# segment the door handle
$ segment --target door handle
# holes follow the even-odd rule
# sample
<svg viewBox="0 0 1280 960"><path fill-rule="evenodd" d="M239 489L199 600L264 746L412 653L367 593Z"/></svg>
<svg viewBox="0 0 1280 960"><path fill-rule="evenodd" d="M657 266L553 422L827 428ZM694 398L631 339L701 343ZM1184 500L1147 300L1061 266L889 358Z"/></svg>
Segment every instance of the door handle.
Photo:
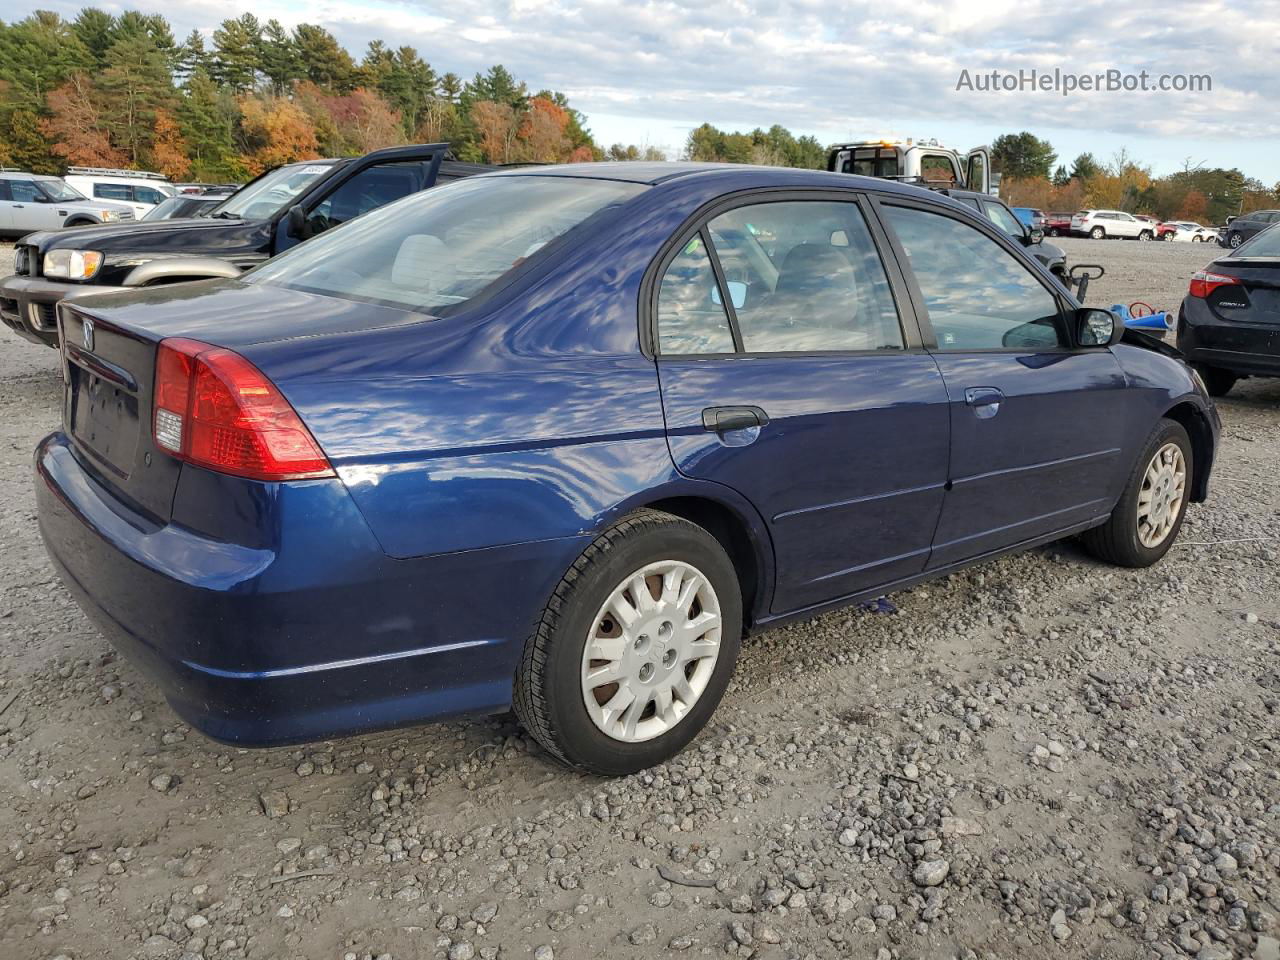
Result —
<svg viewBox="0 0 1280 960"><path fill-rule="evenodd" d="M702 422L705 430L719 433L727 431L763 426L770 421L764 410L757 406L718 406L704 409L702 413Z"/></svg>
<svg viewBox="0 0 1280 960"><path fill-rule="evenodd" d="M1004 398L1004 394L998 388L990 387L972 387L965 390L965 403L974 408L975 415L979 418L984 419L993 417L998 413L1000 405Z"/></svg>

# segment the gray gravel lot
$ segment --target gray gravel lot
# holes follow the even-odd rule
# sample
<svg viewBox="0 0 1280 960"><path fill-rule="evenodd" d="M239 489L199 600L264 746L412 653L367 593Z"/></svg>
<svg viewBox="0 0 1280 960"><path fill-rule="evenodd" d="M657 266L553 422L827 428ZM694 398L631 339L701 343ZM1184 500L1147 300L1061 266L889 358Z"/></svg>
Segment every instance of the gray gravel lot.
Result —
<svg viewBox="0 0 1280 960"><path fill-rule="evenodd" d="M504 717L251 753L211 743L179 722L145 679L94 631L54 577L36 533L29 461L34 444L58 423L59 382L54 352L0 335L0 958L254 958L324 960L728 956L763 958L1280 958L1280 479L1280 381L1245 381L1221 404L1225 433L1210 503L1191 509L1178 546L1152 571L1104 568L1068 542L1016 556L893 596L898 615L844 610L751 639L713 725L678 759L643 774L612 782L563 772ZM1175 307L1189 277L1218 247L1065 240L1072 262L1098 258L1111 272L1088 298L1099 305L1138 299Z"/></svg>

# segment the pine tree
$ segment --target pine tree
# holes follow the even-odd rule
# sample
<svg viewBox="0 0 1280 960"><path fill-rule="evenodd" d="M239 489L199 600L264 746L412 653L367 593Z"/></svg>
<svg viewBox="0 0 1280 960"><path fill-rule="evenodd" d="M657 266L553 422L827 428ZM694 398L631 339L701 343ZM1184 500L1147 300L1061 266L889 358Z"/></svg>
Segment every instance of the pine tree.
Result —
<svg viewBox="0 0 1280 960"><path fill-rule="evenodd" d="M233 133L235 118L238 109L233 101L223 95L205 70L198 68L188 80L185 95L178 108L179 129L185 141L192 164L192 175L203 181L216 181L236 179L242 172L233 143Z"/></svg>
<svg viewBox="0 0 1280 960"><path fill-rule="evenodd" d="M298 50L304 76L317 85L338 93L347 93L355 88L358 72L355 64L350 55L330 32L321 27L303 23L294 30L293 37Z"/></svg>
<svg viewBox="0 0 1280 960"><path fill-rule="evenodd" d="M108 54L108 67L102 74L100 83L106 107L105 119L115 145L125 153L133 165L140 165L149 160L157 108L168 106L175 99L172 78L164 55L148 34L139 33L116 40Z"/></svg>
<svg viewBox="0 0 1280 960"><path fill-rule="evenodd" d="M224 20L213 35L214 53L212 67L214 75L219 83L238 93L250 91L256 82L262 29L256 17L248 12L235 19Z"/></svg>
<svg viewBox="0 0 1280 960"><path fill-rule="evenodd" d="M82 9L72 25L72 29L93 58L96 67L100 70L105 68L107 52L115 38L116 19L110 14L98 8L89 7Z"/></svg>
<svg viewBox="0 0 1280 960"><path fill-rule="evenodd" d="M282 96L288 93L294 81L303 78L304 74L297 45L279 21L271 18L264 27L258 45L259 68L270 84L273 95Z"/></svg>
<svg viewBox="0 0 1280 960"><path fill-rule="evenodd" d="M33 111L20 108L11 111L1 132L8 149L8 161L19 168L30 172L55 174L61 172L61 164L54 159L50 153L47 142L40 129L38 118Z"/></svg>
<svg viewBox="0 0 1280 960"><path fill-rule="evenodd" d="M45 11L38 11L23 20L0 30L0 79L10 84L9 101L27 110L39 110L50 90L62 83L75 71L93 69L93 57L69 24L56 14Z"/></svg>

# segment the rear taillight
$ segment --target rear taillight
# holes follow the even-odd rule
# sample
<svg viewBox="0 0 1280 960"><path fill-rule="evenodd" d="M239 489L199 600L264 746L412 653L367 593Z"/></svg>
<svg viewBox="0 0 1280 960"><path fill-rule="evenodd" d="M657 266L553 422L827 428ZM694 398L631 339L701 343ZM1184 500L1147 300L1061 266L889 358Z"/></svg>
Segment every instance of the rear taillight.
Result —
<svg viewBox="0 0 1280 960"><path fill-rule="evenodd" d="M1215 290L1223 286L1238 285L1242 282L1233 276L1214 273L1206 271L1197 271L1192 276L1190 283L1189 292L1191 296L1199 298L1206 298Z"/></svg>
<svg viewBox="0 0 1280 960"><path fill-rule="evenodd" d="M153 399L153 433L156 445L177 458L222 473L262 481L282 481L334 476L332 467L305 425L277 388L247 360L232 351L193 340L170 337L158 345Z"/></svg>

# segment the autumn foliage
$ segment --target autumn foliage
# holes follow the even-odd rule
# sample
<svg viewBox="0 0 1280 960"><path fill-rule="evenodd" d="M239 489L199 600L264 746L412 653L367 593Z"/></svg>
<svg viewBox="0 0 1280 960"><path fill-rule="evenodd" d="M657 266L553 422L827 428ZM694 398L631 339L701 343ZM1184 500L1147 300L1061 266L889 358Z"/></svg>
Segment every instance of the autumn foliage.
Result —
<svg viewBox="0 0 1280 960"><path fill-rule="evenodd" d="M122 166L156 169L175 179L241 180L279 163L322 156L351 156L408 142L448 142L456 159L471 161L548 163L598 158L603 155L564 96L551 91L531 92L500 65L465 82L453 73L440 74L412 48L373 41L359 63L324 27L302 23L290 31L274 19L263 23L249 12L222 22L211 34L212 49L200 31L178 43L163 16L130 11L117 15L89 7L71 22L44 10L11 24L0 20L0 160L39 172L60 173L69 165Z"/></svg>

